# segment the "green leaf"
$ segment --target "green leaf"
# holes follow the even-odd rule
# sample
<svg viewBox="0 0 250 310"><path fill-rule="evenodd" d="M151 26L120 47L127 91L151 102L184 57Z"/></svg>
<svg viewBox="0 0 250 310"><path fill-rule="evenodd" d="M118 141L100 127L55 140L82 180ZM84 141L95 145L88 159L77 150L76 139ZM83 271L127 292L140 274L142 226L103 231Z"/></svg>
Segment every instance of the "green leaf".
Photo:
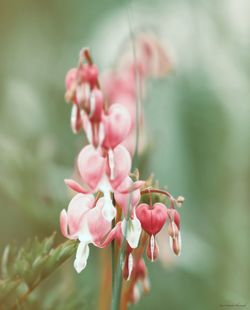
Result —
<svg viewBox="0 0 250 310"><path fill-rule="evenodd" d="M1 259L0 288L0 299L1 305L11 292L16 297L11 300L16 300L14 306L26 301L29 294L47 277L51 274L69 258L72 256L75 251L76 241L67 241L55 246L55 232L51 236L41 241L36 238L33 240L28 240L22 247L18 248L18 247L9 245L5 247ZM18 289L20 284L27 288L21 295Z"/></svg>

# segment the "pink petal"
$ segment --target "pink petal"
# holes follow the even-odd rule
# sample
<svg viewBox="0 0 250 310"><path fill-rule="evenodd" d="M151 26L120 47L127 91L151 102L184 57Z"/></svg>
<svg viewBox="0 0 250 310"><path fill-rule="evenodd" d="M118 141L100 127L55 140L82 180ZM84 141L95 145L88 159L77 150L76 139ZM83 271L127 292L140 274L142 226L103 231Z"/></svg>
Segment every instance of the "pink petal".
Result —
<svg viewBox="0 0 250 310"><path fill-rule="evenodd" d="M95 190L99 183L105 171L106 162L105 160L95 148L91 145L88 145L83 148L78 157L78 168L80 173L83 180L88 186L91 190Z"/></svg>
<svg viewBox="0 0 250 310"><path fill-rule="evenodd" d="M75 181L71 179L65 179L64 181L67 186L74 191L79 193L86 194L90 192L86 190L80 185L80 184Z"/></svg>
<svg viewBox="0 0 250 310"><path fill-rule="evenodd" d="M81 228L81 224L84 217L90 210L94 205L95 201L95 197L92 195L85 195L78 193L80 194L75 195L71 201L70 202L68 208L68 214L67 212L68 218L68 222L69 230L71 235L77 235Z"/></svg>
<svg viewBox="0 0 250 310"><path fill-rule="evenodd" d="M119 193L126 194L132 191L134 191L141 188L145 183L145 181L143 181L139 180L135 182L134 183L130 177L126 177L122 182L116 189Z"/></svg>
<svg viewBox="0 0 250 310"><path fill-rule="evenodd" d="M65 209L63 209L60 214L60 226L62 235L67 238L69 237L68 232L68 222L67 213Z"/></svg>
<svg viewBox="0 0 250 310"><path fill-rule="evenodd" d="M104 119L105 131L105 140L104 138L103 146L107 147L108 148L114 148L118 145L124 140L125 140L130 130L131 126L131 118L127 109L123 106L119 104L113 104L109 109L109 113L107 117Z"/></svg>
<svg viewBox="0 0 250 310"><path fill-rule="evenodd" d="M102 210L102 209L104 205L104 199L100 198L97 203L96 207L92 209L91 210L88 214L87 216L87 220L89 231L92 237L93 242L98 244L101 243L101 242L111 229L111 222L107 220L103 217Z"/></svg>
<svg viewBox="0 0 250 310"><path fill-rule="evenodd" d="M131 157L129 153L125 147L121 145L118 145L114 150L114 177L115 177L111 182L112 187L115 189L120 185L123 180L127 177L130 171L131 167Z"/></svg>
<svg viewBox="0 0 250 310"><path fill-rule="evenodd" d="M120 246L123 238L121 227L121 222L118 222L114 228L109 232L106 238L103 242L98 242L94 244L100 248L104 248L110 244L113 240L115 240L117 241L119 246Z"/></svg>
<svg viewBox="0 0 250 310"><path fill-rule="evenodd" d="M89 117L91 121L96 122L101 122L102 118L103 108L103 101L104 101L102 92L98 89L94 89L91 93L90 100L90 113Z"/></svg>
<svg viewBox="0 0 250 310"><path fill-rule="evenodd" d="M65 86L67 90L71 87L72 82L75 81L77 73L77 68L73 68L69 70L66 75L65 80Z"/></svg>

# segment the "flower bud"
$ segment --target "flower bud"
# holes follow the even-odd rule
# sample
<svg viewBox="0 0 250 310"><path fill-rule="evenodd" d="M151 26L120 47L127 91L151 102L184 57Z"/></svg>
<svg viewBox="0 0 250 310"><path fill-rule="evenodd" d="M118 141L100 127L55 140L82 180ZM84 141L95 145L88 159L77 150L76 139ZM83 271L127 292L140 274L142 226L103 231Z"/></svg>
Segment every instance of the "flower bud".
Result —
<svg viewBox="0 0 250 310"><path fill-rule="evenodd" d="M177 237L174 238L170 237L170 246L172 250L175 255L179 256L181 252L181 236L180 232L179 232Z"/></svg>

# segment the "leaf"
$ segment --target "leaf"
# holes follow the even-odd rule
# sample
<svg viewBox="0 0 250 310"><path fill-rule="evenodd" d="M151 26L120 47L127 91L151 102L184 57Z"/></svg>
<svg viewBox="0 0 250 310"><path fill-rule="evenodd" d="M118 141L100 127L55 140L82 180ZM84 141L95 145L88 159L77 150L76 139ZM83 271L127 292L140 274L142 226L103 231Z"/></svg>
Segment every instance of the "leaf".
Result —
<svg viewBox="0 0 250 310"><path fill-rule="evenodd" d="M16 297L12 300L16 299L14 307L25 301L30 293L40 284L42 280L49 276L69 258L72 256L75 251L76 241L67 241L55 246L55 232L51 236L41 241L36 238L33 240L29 240L21 247L13 246L9 245L5 247L1 260L0 287L0 303L2 303L10 293ZM26 292L22 292L20 296L19 287L21 284L26 288Z"/></svg>

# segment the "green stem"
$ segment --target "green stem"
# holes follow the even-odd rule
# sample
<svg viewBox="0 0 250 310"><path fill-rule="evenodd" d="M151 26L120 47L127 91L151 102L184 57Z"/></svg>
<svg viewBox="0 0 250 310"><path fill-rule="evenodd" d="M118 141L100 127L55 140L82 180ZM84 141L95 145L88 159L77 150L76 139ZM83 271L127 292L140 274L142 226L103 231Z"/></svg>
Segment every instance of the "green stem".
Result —
<svg viewBox="0 0 250 310"><path fill-rule="evenodd" d="M112 266L112 296L114 292L115 276L115 240L113 240L111 244L111 250ZM113 220L112 223L112 227L116 226L115 225L115 220Z"/></svg>

